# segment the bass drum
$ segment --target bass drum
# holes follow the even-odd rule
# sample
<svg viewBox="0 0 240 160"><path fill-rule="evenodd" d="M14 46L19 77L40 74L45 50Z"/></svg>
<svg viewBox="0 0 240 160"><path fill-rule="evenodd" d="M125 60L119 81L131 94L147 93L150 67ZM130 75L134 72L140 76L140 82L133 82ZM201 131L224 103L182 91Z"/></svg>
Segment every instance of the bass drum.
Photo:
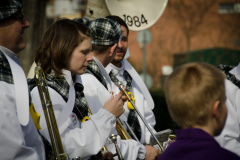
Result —
<svg viewBox="0 0 240 160"><path fill-rule="evenodd" d="M146 29L150 27L157 22L160 17L163 13L166 7L168 0L105 0L108 9L111 15L116 15L122 18L127 24L130 30L134 31L138 31Z"/></svg>

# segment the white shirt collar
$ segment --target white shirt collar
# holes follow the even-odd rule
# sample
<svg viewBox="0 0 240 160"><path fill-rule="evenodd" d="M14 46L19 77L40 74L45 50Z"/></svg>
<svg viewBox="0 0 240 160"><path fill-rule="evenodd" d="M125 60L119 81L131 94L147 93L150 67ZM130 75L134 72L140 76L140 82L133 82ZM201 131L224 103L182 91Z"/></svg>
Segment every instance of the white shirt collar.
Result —
<svg viewBox="0 0 240 160"><path fill-rule="evenodd" d="M110 65L112 68L113 73L116 75L123 76L123 73L125 69L123 64L122 62L122 67L120 68L116 66L111 63L110 64Z"/></svg>
<svg viewBox="0 0 240 160"><path fill-rule="evenodd" d="M16 56L16 54L10 50L2 46L0 46L0 50L1 50L11 58L14 58L12 57Z"/></svg>
<svg viewBox="0 0 240 160"><path fill-rule="evenodd" d="M230 72L230 73L235 75L237 79L240 79L240 72L239 74L240 68L240 62L237 67L233 68Z"/></svg>
<svg viewBox="0 0 240 160"><path fill-rule="evenodd" d="M74 84L71 73L69 70L65 70L63 69L62 71L66 80L67 81L69 85Z"/></svg>
<svg viewBox="0 0 240 160"><path fill-rule="evenodd" d="M1 50L15 62L20 66L21 66L20 63L20 61L15 53L10 50L9 49L2 46L0 46L0 50Z"/></svg>

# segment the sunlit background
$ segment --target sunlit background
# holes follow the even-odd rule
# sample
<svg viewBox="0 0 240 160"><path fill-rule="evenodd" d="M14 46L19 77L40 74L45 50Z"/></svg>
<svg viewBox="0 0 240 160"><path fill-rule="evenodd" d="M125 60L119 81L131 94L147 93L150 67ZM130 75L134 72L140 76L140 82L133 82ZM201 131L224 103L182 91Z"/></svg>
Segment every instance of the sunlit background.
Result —
<svg viewBox="0 0 240 160"><path fill-rule="evenodd" d="M161 16L154 25L147 29L150 38L148 43L144 44L140 43L137 37L140 33L139 31L130 31L129 38L129 44L130 56L128 60L143 77L146 76L145 80L154 99L155 105L154 113L157 121L156 130L161 130L169 128L172 129L178 128L174 122L172 122L167 109L162 88L165 80L170 73L178 66L184 63L194 61L203 61L215 65L224 64L236 66L240 59L240 0L168 0L166 7ZM22 64L24 70L27 76L33 63L36 49L44 32L52 22L62 17L66 17L71 19L80 18L87 14L92 14L87 10L88 0L24 0L24 6L23 13L30 23L31 27L25 31L24 37L27 44L27 48L18 55ZM147 9L144 4L137 3L133 1L135 3L134 7L140 10L151 12L151 9ZM127 24L131 25L131 19L126 19ZM144 0L148 3L151 3L151 0Z"/></svg>

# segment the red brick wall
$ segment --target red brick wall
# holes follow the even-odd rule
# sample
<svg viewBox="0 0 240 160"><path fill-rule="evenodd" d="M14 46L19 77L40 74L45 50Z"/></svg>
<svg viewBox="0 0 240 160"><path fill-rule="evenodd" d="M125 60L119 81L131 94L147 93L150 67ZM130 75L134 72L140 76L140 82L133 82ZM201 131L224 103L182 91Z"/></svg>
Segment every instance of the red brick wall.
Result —
<svg viewBox="0 0 240 160"><path fill-rule="evenodd" d="M218 14L218 7L219 3L235 2L240 3L240 0L216 0L212 3L207 0L197 0L200 2L185 0L169 0L166 8L163 14L157 22L151 27L148 29L152 32L153 38L151 43L147 44L146 48L147 54L147 71L153 78L155 87L160 87L160 82L161 70L163 65L173 65L174 61L173 56L175 54L202 49L220 47L240 50L240 46L234 46L233 40L240 40L240 14ZM136 38L138 32L130 31L129 40L129 45L131 57L128 59L140 74L143 69L142 52ZM187 40L187 34L189 34L189 44Z"/></svg>

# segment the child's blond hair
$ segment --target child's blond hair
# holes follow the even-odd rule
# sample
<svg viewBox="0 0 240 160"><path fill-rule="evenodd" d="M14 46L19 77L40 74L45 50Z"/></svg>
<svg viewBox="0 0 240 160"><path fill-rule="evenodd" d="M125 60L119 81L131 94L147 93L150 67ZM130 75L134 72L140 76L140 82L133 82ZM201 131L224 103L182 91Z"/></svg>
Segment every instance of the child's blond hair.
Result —
<svg viewBox="0 0 240 160"><path fill-rule="evenodd" d="M220 70L213 66L209 64L205 63L189 63L181 66L175 69L173 73L169 76L165 84L164 89L169 111L172 118L179 125L183 128L187 128L192 127L195 125L205 125L209 117L208 118L212 104L218 100L222 103L225 103L224 74Z"/></svg>

